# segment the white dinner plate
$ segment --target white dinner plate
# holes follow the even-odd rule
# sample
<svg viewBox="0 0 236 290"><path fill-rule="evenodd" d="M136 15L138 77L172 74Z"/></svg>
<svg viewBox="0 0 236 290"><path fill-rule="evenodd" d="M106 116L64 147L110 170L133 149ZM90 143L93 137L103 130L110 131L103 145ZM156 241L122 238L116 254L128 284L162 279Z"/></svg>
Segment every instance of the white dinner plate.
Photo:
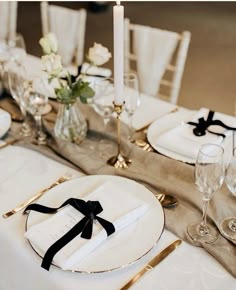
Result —
<svg viewBox="0 0 236 290"><path fill-rule="evenodd" d="M0 138L6 134L9 129L11 125L11 117L9 113L4 110L0 108Z"/></svg>
<svg viewBox="0 0 236 290"><path fill-rule="evenodd" d="M57 186L49 191L42 197L37 202L50 207L58 206L71 197L76 196L82 198L94 190L106 181L110 181L112 186L117 186L130 194L139 198L149 205L148 211L138 220L124 229L116 233L98 247L77 265L69 270L77 272L94 273L111 271L128 266L138 260L145 255L152 249L159 239L164 229L164 215L162 207L152 192L142 185L132 180L118 176L102 175L92 175L71 180ZM28 230L31 226L40 222L51 216L49 215L31 211L28 216L26 223L26 230ZM38 249L31 244L32 247L41 258L44 255Z"/></svg>
<svg viewBox="0 0 236 290"><path fill-rule="evenodd" d="M168 114L158 119L149 126L147 134L147 138L149 142L154 149L160 153L173 159L181 161L187 163L191 163L191 164L195 163L196 160L169 150L168 149L158 145L158 137L169 130L174 128L181 124L181 122L186 122L190 120L196 113L196 111L189 110L182 108L179 109L179 110L173 113Z"/></svg>

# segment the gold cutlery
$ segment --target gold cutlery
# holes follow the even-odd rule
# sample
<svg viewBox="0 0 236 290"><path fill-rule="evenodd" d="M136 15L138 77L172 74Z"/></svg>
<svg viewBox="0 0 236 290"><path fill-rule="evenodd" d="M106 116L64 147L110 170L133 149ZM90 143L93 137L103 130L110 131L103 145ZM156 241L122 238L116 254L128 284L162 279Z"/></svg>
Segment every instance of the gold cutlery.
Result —
<svg viewBox="0 0 236 290"><path fill-rule="evenodd" d="M163 260L172 252L182 243L182 240L178 239L173 242L159 253L150 261L148 263L145 267L141 270L132 278L121 288L119 289L122 290L126 290L128 289L138 281L143 275L151 270Z"/></svg>
<svg viewBox="0 0 236 290"><path fill-rule="evenodd" d="M160 193L156 193L158 194L154 194L161 204L162 206L166 208L170 208L176 206L178 204L178 200L173 196L168 194Z"/></svg>
<svg viewBox="0 0 236 290"><path fill-rule="evenodd" d="M48 187L38 192L33 196L24 202L8 212L4 214L3 215L4 218L7 218L20 211L33 202L39 198L45 193L49 190L58 185L70 179L70 178L66 176L62 176L54 182Z"/></svg>
<svg viewBox="0 0 236 290"><path fill-rule="evenodd" d="M20 140L17 139L12 139L8 141L4 141L6 142L0 144L0 149L1 149L8 146L8 145L12 145L18 141Z"/></svg>

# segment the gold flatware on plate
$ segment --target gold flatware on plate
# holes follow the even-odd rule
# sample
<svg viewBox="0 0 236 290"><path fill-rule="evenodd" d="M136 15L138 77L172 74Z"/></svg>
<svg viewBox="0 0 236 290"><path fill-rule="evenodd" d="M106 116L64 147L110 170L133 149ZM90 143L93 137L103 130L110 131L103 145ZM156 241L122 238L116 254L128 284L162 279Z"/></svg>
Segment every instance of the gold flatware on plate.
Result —
<svg viewBox="0 0 236 290"><path fill-rule="evenodd" d="M150 261L149 261L147 265L130 280L121 288L120 289L120 290L124 290L128 289L138 281L143 275L151 270L163 260L172 252L182 243L182 240L179 239L173 242L159 253Z"/></svg>
<svg viewBox="0 0 236 290"><path fill-rule="evenodd" d="M8 212L4 214L3 215L4 218L7 218L11 216L20 211L33 202L39 198L49 190L58 185L70 179L70 178L66 176L62 176L54 182L48 187L38 192L33 196L24 202Z"/></svg>

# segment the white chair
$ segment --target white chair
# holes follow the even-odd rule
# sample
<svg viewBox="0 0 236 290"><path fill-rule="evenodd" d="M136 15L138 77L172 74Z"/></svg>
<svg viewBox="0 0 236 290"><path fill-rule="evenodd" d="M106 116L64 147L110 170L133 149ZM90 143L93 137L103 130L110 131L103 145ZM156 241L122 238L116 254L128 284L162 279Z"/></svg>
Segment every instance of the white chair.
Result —
<svg viewBox="0 0 236 290"><path fill-rule="evenodd" d="M126 73L130 72L133 70L137 71L140 87L140 91L152 96L157 96L174 104L177 103L186 59L191 36L190 31L185 31L180 34L173 32L147 26L131 24L129 19L126 18L124 25L124 58L124 69Z"/></svg>
<svg viewBox="0 0 236 290"><path fill-rule="evenodd" d="M0 1L0 39L4 39L3 40L14 38L16 34L17 20L17 12L18 2L16 1Z"/></svg>
<svg viewBox="0 0 236 290"><path fill-rule="evenodd" d="M87 15L85 9L75 10L59 6L53 5L49 5L47 1L41 1L41 16L42 28L43 36L52 31L56 36L58 41L58 52L62 58L62 63L66 66L73 64L77 65L81 65L83 61L84 55L85 32L86 28L86 19Z"/></svg>

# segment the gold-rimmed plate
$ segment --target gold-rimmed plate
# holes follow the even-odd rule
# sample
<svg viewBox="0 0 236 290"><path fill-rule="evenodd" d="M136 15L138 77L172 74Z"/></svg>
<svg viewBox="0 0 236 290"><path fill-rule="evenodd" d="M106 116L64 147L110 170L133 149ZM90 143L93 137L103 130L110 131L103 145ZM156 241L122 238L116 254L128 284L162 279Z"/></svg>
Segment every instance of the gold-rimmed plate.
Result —
<svg viewBox="0 0 236 290"><path fill-rule="evenodd" d="M142 185L132 180L118 176L102 175L86 176L71 180L52 189L44 196L38 200L38 203L53 207L59 205L67 199L74 196L82 198L94 190L103 183L109 181L112 187L117 185L121 189L127 192L131 195L136 196L149 205L148 211L138 220L121 231L116 233L98 247L79 263L69 270L76 272L93 273L106 272L111 271L125 267L133 263L141 258L149 252L158 241L164 229L164 215L163 210L159 202L152 193ZM26 231L32 226L48 218L51 215L45 215L37 212L31 211L28 216L26 223ZM44 254L32 244L30 245L41 258Z"/></svg>

